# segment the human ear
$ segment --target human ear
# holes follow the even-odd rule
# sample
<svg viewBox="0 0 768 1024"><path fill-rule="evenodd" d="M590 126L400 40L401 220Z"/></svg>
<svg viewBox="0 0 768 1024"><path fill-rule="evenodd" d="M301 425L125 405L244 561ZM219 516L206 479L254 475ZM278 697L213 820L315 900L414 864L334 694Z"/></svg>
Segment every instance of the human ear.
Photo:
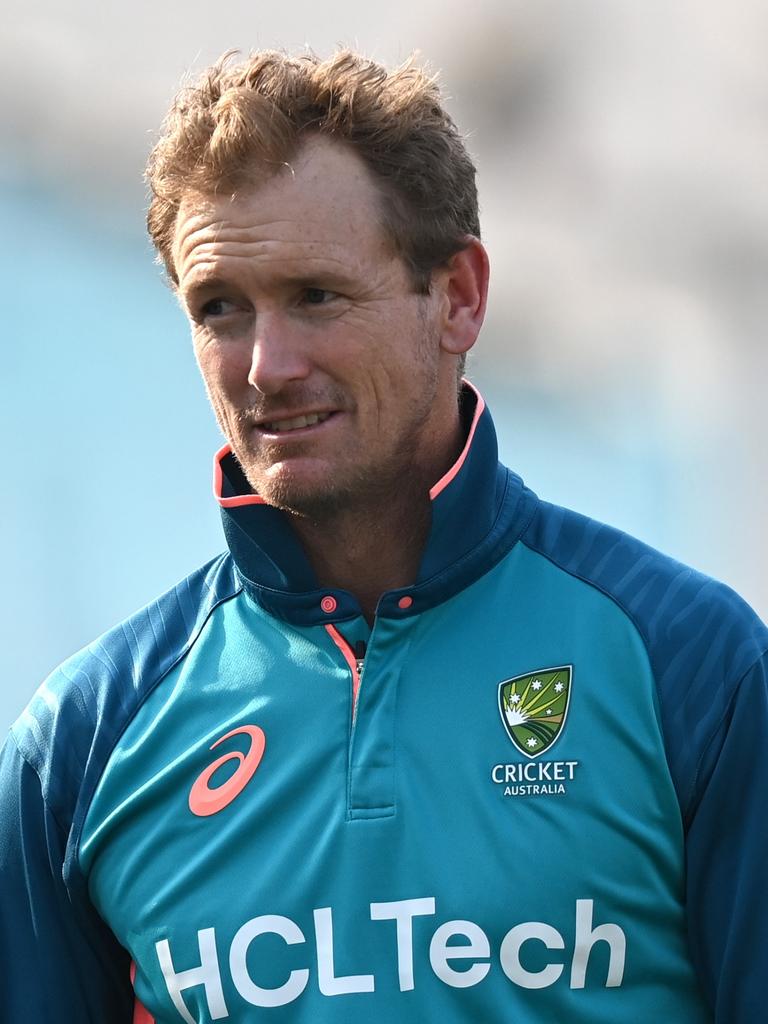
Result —
<svg viewBox="0 0 768 1024"><path fill-rule="evenodd" d="M436 282L443 293L442 299L441 348L450 354L461 355L469 350L475 342L483 322L486 308L489 274L489 263L487 253L480 240L473 236L467 236L465 246L451 258L447 265L435 274Z"/></svg>

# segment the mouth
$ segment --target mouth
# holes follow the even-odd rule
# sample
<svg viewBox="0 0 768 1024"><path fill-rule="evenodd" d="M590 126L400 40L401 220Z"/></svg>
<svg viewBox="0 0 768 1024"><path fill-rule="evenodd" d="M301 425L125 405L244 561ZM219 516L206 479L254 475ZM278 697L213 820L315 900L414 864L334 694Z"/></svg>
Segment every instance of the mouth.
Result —
<svg viewBox="0 0 768 1024"><path fill-rule="evenodd" d="M291 417L286 417L259 421L256 425L257 430L264 434L271 435L286 435L300 432L303 433L324 423L336 415L334 411L326 411L298 415Z"/></svg>

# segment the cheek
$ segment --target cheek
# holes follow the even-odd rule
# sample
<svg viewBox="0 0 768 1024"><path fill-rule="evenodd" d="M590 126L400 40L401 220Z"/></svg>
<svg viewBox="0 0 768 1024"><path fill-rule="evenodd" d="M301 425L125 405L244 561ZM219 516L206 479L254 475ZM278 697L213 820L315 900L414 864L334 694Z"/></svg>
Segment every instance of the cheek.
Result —
<svg viewBox="0 0 768 1024"><path fill-rule="evenodd" d="M236 399L239 392L249 387L247 379L250 367L247 359L243 359L237 350L212 343L201 346L195 346L195 354L197 363L209 394Z"/></svg>
<svg viewBox="0 0 768 1024"><path fill-rule="evenodd" d="M391 336L393 340L385 352L381 368L386 377L388 391L399 401L412 400L422 398L427 401L432 400L439 373L440 361L440 351L439 338L429 324L420 319L406 321L395 325Z"/></svg>
<svg viewBox="0 0 768 1024"><path fill-rule="evenodd" d="M203 347L195 349L195 356L203 379L208 397L219 426L225 435L231 440L236 432L236 415L247 403L247 372L232 363L231 359L225 358L220 348L211 343Z"/></svg>

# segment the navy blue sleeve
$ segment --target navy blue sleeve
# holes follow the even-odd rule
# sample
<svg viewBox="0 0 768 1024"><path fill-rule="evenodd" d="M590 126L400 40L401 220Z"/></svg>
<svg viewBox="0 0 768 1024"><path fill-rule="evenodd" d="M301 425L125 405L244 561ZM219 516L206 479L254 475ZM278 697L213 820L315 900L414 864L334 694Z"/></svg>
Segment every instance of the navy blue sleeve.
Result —
<svg viewBox="0 0 768 1024"><path fill-rule="evenodd" d="M687 832L687 897L691 951L705 992L715 1011L715 1020L724 1024L754 1022L765 1018L768 969L768 750L768 656L764 655L741 679L712 738L702 756L697 783L697 802L691 811Z"/></svg>
<svg viewBox="0 0 768 1024"><path fill-rule="evenodd" d="M217 558L61 665L35 694L0 751L0 962L3 966L0 990L0 1020L23 1024L131 1024L134 1004L129 957L90 902L88 883L79 866L79 833L97 782L126 724L158 681L188 651L213 609L240 589L229 558Z"/></svg>
<svg viewBox="0 0 768 1024"><path fill-rule="evenodd" d="M594 586L616 601L637 626L648 652L657 687L667 761L678 798L685 835L686 895L690 951L704 994L712 1008L716 1024L750 1024L767 1018L765 984L768 974L768 629L748 605L728 587L664 556L620 531L542 502L525 539L527 544L572 574Z"/></svg>
<svg viewBox="0 0 768 1024"><path fill-rule="evenodd" d="M1 1019L29 1024L52 1024L63 1020L78 1024L130 1024L134 1016L129 957L90 905L74 902L63 881L62 874L67 839L43 800L39 777L20 754L11 735L0 753L0 877L3 883L0 904L0 961L4 966L0 993Z"/></svg>

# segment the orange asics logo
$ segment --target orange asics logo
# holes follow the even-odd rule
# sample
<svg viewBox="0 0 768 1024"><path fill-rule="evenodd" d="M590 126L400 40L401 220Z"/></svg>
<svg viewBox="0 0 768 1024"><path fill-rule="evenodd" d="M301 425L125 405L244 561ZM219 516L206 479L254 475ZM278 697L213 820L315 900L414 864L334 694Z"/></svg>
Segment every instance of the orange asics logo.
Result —
<svg viewBox="0 0 768 1024"><path fill-rule="evenodd" d="M212 816L226 807L241 793L256 771L262 759L265 749L266 741L264 732L259 726L245 725L232 730L213 743L210 749L214 749L220 744L234 736L243 735L250 737L251 744L247 753L235 750L223 755L207 767L196 780L189 794L189 807L193 814L202 817ZM231 760L238 760L240 764L234 773L224 784L210 789L209 782L218 769Z"/></svg>

